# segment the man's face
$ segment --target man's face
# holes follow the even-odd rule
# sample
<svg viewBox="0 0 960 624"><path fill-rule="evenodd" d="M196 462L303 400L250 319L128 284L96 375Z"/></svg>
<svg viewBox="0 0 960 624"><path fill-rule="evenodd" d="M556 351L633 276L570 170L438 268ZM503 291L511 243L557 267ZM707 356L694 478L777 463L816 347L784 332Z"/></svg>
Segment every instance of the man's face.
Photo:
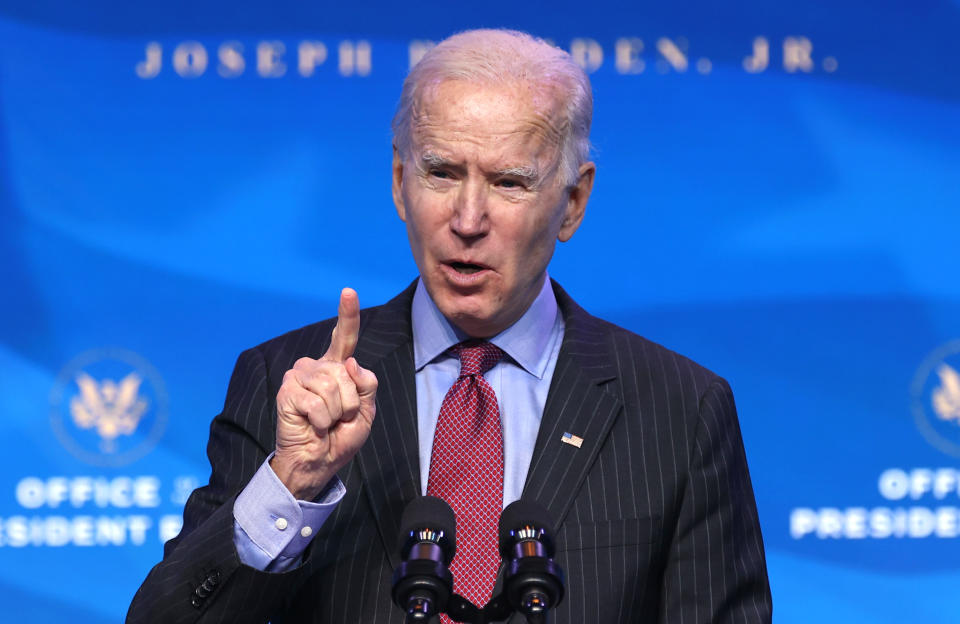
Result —
<svg viewBox="0 0 960 624"><path fill-rule="evenodd" d="M414 112L409 153L403 160L394 152L393 195L400 218L405 221L413 254L426 288L444 316L472 337L489 337L499 333L519 319L538 294L557 239L567 241L580 224L596 170L591 162L584 164L574 185L565 186L559 166L561 135L560 105L544 90L520 84L491 86L448 80L428 90Z"/></svg>

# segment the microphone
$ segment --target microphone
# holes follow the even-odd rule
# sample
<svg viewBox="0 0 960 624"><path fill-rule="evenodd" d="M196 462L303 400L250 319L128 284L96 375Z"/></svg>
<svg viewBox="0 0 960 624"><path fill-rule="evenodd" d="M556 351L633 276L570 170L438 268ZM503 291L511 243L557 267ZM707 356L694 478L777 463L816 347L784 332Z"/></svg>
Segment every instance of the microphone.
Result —
<svg viewBox="0 0 960 624"><path fill-rule="evenodd" d="M517 500L506 507L501 515L499 523L499 541L501 557L506 564L505 583L505 595L510 606L527 617L528 622L544 622L548 610L553 608L562 601L564 594L564 575L562 569L552 560L555 550L552 534L553 530L549 512L539 504L531 501Z"/></svg>
<svg viewBox="0 0 960 624"><path fill-rule="evenodd" d="M445 609L452 592L453 581L448 567L454 556L456 547L455 531L456 523L454 512L446 502L436 497L426 496L412 500L405 509L401 519L400 553L402 561L393 574L392 599L406 614L405 622L427 622Z"/></svg>

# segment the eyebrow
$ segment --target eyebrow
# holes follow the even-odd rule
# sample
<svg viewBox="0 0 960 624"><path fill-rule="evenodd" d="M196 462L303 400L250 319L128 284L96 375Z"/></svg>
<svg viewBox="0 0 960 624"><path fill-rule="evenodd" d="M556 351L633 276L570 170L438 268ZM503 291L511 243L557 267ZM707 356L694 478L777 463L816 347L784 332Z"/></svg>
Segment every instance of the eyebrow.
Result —
<svg viewBox="0 0 960 624"><path fill-rule="evenodd" d="M426 151L422 153L419 163L418 163L421 169L428 167L440 167L452 165L452 162L438 154L430 151Z"/></svg>
<svg viewBox="0 0 960 624"><path fill-rule="evenodd" d="M530 188L536 188L543 181L539 170L534 165L526 165L522 166L509 167L492 172L495 177L504 176L519 178L525 181ZM430 167L436 167L455 166L455 163L437 153L429 151L424 151L421 156L419 163L419 168L423 171Z"/></svg>
<svg viewBox="0 0 960 624"><path fill-rule="evenodd" d="M498 175L511 176L527 179L532 182L538 180L540 176L538 169L531 165L525 165L527 166L511 167L494 172Z"/></svg>

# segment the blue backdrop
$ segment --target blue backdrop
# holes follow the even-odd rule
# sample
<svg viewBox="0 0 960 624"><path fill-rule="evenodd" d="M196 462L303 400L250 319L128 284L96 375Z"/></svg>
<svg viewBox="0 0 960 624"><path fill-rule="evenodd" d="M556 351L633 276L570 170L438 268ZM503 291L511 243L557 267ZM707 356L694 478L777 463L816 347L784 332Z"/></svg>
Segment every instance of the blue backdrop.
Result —
<svg viewBox="0 0 960 624"><path fill-rule="evenodd" d="M599 175L584 225L570 243L561 246L549 270L588 310L680 351L727 377L735 390L766 542L777 622L956 622L960 565L960 85L959 0L762 2L570 3L482 6L274 2L67 3L42 0L16 5L7 0L0 7L0 428L6 444L0 475L0 590L5 620L117 622L167 539L176 533L185 496L210 473L203 453L209 421L219 409L235 357L242 350L286 330L333 315L341 286L356 287L364 306L384 302L416 275L404 232L390 201L390 120L404 74L423 46L469 26L507 26L529 30L572 51L591 73L595 94L594 145Z"/></svg>

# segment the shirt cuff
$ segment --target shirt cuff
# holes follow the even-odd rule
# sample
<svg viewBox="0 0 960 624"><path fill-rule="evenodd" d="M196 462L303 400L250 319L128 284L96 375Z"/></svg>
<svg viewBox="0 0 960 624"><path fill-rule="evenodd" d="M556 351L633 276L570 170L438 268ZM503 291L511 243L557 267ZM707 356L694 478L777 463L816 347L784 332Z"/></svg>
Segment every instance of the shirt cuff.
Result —
<svg viewBox="0 0 960 624"><path fill-rule="evenodd" d="M234 542L241 562L262 571L281 572L296 566L302 554L320 528L346 493L346 489L338 477L334 477L314 502L296 500L282 483L269 465L271 454L236 499L234 506Z"/></svg>

